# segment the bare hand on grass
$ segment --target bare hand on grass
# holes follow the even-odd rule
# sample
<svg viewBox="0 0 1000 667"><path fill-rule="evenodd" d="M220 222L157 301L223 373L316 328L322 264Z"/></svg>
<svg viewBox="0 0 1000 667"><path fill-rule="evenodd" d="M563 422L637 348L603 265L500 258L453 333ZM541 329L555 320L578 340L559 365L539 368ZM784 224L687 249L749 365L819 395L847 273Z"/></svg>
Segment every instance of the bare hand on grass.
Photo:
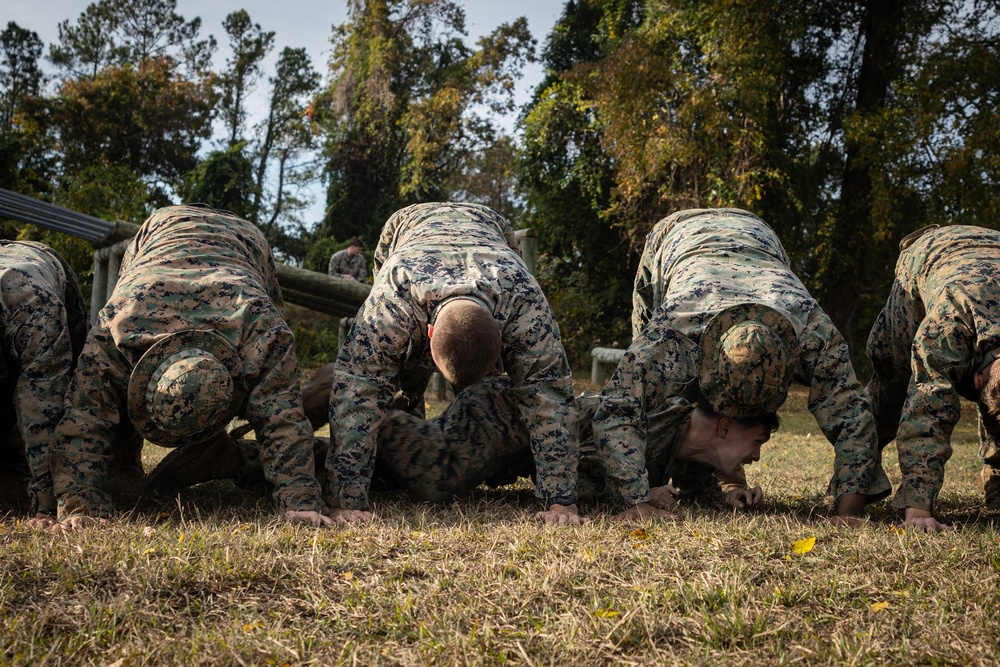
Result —
<svg viewBox="0 0 1000 667"><path fill-rule="evenodd" d="M679 491L673 485L668 484L663 486L650 488L650 500L649 504L656 508L667 511L672 510L676 504L679 496Z"/></svg>
<svg viewBox="0 0 1000 667"><path fill-rule="evenodd" d="M756 486L752 488L736 488L726 492L723 497L723 503L737 509L756 508L762 505L763 499L763 494L760 486Z"/></svg>
<svg viewBox="0 0 1000 667"><path fill-rule="evenodd" d="M579 515L577 507L575 504L566 505L552 504L547 511L541 511L535 514L537 519L546 524L579 525L586 522L586 518Z"/></svg>
<svg viewBox="0 0 1000 667"><path fill-rule="evenodd" d="M76 515L52 523L48 528L49 532L60 534L90 526L105 526L109 525L109 521L104 518Z"/></svg>
<svg viewBox="0 0 1000 667"><path fill-rule="evenodd" d="M368 522L372 519L372 515L371 511L338 508L330 509L329 518L335 523L339 524L360 523Z"/></svg>
<svg viewBox="0 0 1000 667"><path fill-rule="evenodd" d="M911 526L917 531L930 533L951 531L952 527L937 521L929 511L914 508L906 508L905 513L904 526Z"/></svg>
<svg viewBox="0 0 1000 667"><path fill-rule="evenodd" d="M641 503L631 507L627 510L615 516L616 520L644 520L651 519L673 521L678 521L679 517L671 512L655 507L649 503Z"/></svg>
<svg viewBox="0 0 1000 667"><path fill-rule="evenodd" d="M25 524L28 528L35 530L48 530L57 522L55 517L53 515L45 514L37 514L26 521Z"/></svg>
<svg viewBox="0 0 1000 667"><path fill-rule="evenodd" d="M334 519L319 512L313 511L297 511L289 510L284 513L287 520L294 522L304 522L316 527L329 527L335 525Z"/></svg>
<svg viewBox="0 0 1000 667"><path fill-rule="evenodd" d="M838 515L833 517L828 517L823 520L831 525L839 527L859 528L862 524L861 516L867 502L867 497L863 494L858 493L844 495L838 502Z"/></svg>

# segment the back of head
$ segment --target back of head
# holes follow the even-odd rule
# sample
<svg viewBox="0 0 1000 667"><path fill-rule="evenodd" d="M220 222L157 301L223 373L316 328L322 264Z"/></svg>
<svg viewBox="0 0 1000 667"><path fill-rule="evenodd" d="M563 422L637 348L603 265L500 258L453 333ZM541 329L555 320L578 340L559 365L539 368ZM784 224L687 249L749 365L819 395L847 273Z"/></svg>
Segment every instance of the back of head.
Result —
<svg viewBox="0 0 1000 667"><path fill-rule="evenodd" d="M501 352L501 330L493 314L477 301L466 299L455 299L444 304L436 316L431 337L431 354L438 369L446 379L459 389L472 385L487 375L496 367Z"/></svg>
<svg viewBox="0 0 1000 667"><path fill-rule="evenodd" d="M738 418L731 418L736 422L747 428L759 426L763 427L771 434L776 433L780 426L780 416L775 412L761 412L748 417ZM709 418L715 422L723 418L722 414L718 413L708 401L702 397L698 402L696 407L704 413Z"/></svg>

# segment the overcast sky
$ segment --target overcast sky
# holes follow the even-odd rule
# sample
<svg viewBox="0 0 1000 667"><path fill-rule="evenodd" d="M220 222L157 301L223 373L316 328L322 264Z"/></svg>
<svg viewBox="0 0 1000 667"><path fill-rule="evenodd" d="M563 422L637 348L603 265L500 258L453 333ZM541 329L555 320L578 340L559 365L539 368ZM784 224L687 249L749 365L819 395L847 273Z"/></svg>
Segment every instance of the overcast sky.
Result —
<svg viewBox="0 0 1000 667"><path fill-rule="evenodd" d="M177 13L187 20L198 17L202 20L201 36L214 35L219 45L216 55L217 65L221 67L229 53L228 42L221 22L230 12L245 8L253 22L260 24L263 29L275 32L275 46L265 67L265 77L272 74L277 54L285 47L306 48L317 71L325 72L332 26L342 23L347 19L347 0L177 0ZM539 52L563 8L563 0L468 0L464 3L459 1L465 8L470 46L480 36L490 32L502 23L511 22L521 16L527 17L530 31L537 41ZM6 26L9 21L15 21L20 27L37 32L46 47L58 40L58 24L64 20L74 23L91 1L85 0L0 0L0 26ZM530 92L543 76L539 65L528 65L517 89L517 104L524 104L529 98ZM321 213L323 203L318 201L306 216L307 225L311 225ZM510 131L515 120L511 118L502 119L502 124Z"/></svg>

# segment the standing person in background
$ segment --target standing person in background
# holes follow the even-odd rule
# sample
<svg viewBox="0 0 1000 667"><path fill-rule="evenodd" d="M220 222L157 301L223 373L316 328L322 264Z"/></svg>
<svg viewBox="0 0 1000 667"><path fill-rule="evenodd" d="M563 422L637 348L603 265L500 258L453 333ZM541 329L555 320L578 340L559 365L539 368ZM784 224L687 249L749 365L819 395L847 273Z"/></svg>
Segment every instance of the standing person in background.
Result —
<svg viewBox="0 0 1000 667"><path fill-rule="evenodd" d="M579 454L571 372L550 305L523 261L512 228L503 217L485 206L462 203L423 203L403 209L392 215L383 229L375 255L376 274L373 289L359 313L336 362L330 399L330 420L333 449L327 460L332 516L364 521L370 517L368 495L374 469L378 431L393 407L423 416L425 390L435 366L458 392L502 371L510 377L512 402L530 428L530 444L537 471L536 492L544 507L536 516L544 522L580 523L576 504L576 467ZM434 475L450 456L477 456L476 442L444 440L445 447L432 452L413 451L413 465Z"/></svg>
<svg viewBox="0 0 1000 667"><path fill-rule="evenodd" d="M356 237L352 237L349 242L348 247L332 254L328 266L328 275L358 282L367 282L367 263L362 251L361 241Z"/></svg>
<svg viewBox="0 0 1000 667"><path fill-rule="evenodd" d="M703 209L677 212L658 222L647 237L633 292L633 341L602 394L601 405L593 420L594 435L609 477L617 483L633 517L662 515L664 511L651 503L646 451L658 414L677 409L678 401L689 407L702 406L723 417L742 420L773 416L786 398L788 385L794 380L809 387L808 408L834 448L834 469L828 491L837 501L838 516L851 523L869 502L888 495L891 487L879 462L874 421L866 393L856 377L845 340L791 269L789 260L774 231L758 217L739 209ZM724 481L731 488L746 487L745 477L740 469L727 471Z"/></svg>
<svg viewBox="0 0 1000 667"><path fill-rule="evenodd" d="M56 504L50 466L50 450L55 438L56 427L63 414L65 395L88 330L87 310L74 272L56 251L41 243L0 240L0 332L3 338L0 353L0 434L14 441L19 434L21 443L5 442L5 449L14 444L23 448L31 475L28 487L32 514L39 518L56 515ZM4 452L19 459L21 452Z"/></svg>

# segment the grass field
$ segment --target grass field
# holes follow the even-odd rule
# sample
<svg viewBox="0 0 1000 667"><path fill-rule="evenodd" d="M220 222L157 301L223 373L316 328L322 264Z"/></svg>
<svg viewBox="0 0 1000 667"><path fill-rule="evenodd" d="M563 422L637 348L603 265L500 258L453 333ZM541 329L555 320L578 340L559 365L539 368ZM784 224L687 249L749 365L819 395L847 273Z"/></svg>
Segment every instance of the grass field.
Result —
<svg viewBox="0 0 1000 667"><path fill-rule="evenodd" d="M531 520L536 508L527 483L442 506L415 505L396 495L374 497L374 524L324 531L276 521L272 503L224 483L208 483L169 501L142 500L124 521L61 536L35 533L21 524L24 514L8 513L0 523L0 665L323 665L332 664L637 665L641 664L774 665L996 664L1000 658L1000 512L985 511L974 485L976 441L970 406L957 433L939 514L957 530L930 536L893 528L893 515L876 506L861 529L835 528L819 520L829 511L822 498L832 465L832 450L806 411L804 393L796 390L783 413L783 426L748 474L767 494L763 511L741 515L711 507L683 507L677 524L620 524L608 520L612 507L583 507L593 520L583 527L544 527ZM884 459L893 483L899 480L893 448Z"/></svg>

